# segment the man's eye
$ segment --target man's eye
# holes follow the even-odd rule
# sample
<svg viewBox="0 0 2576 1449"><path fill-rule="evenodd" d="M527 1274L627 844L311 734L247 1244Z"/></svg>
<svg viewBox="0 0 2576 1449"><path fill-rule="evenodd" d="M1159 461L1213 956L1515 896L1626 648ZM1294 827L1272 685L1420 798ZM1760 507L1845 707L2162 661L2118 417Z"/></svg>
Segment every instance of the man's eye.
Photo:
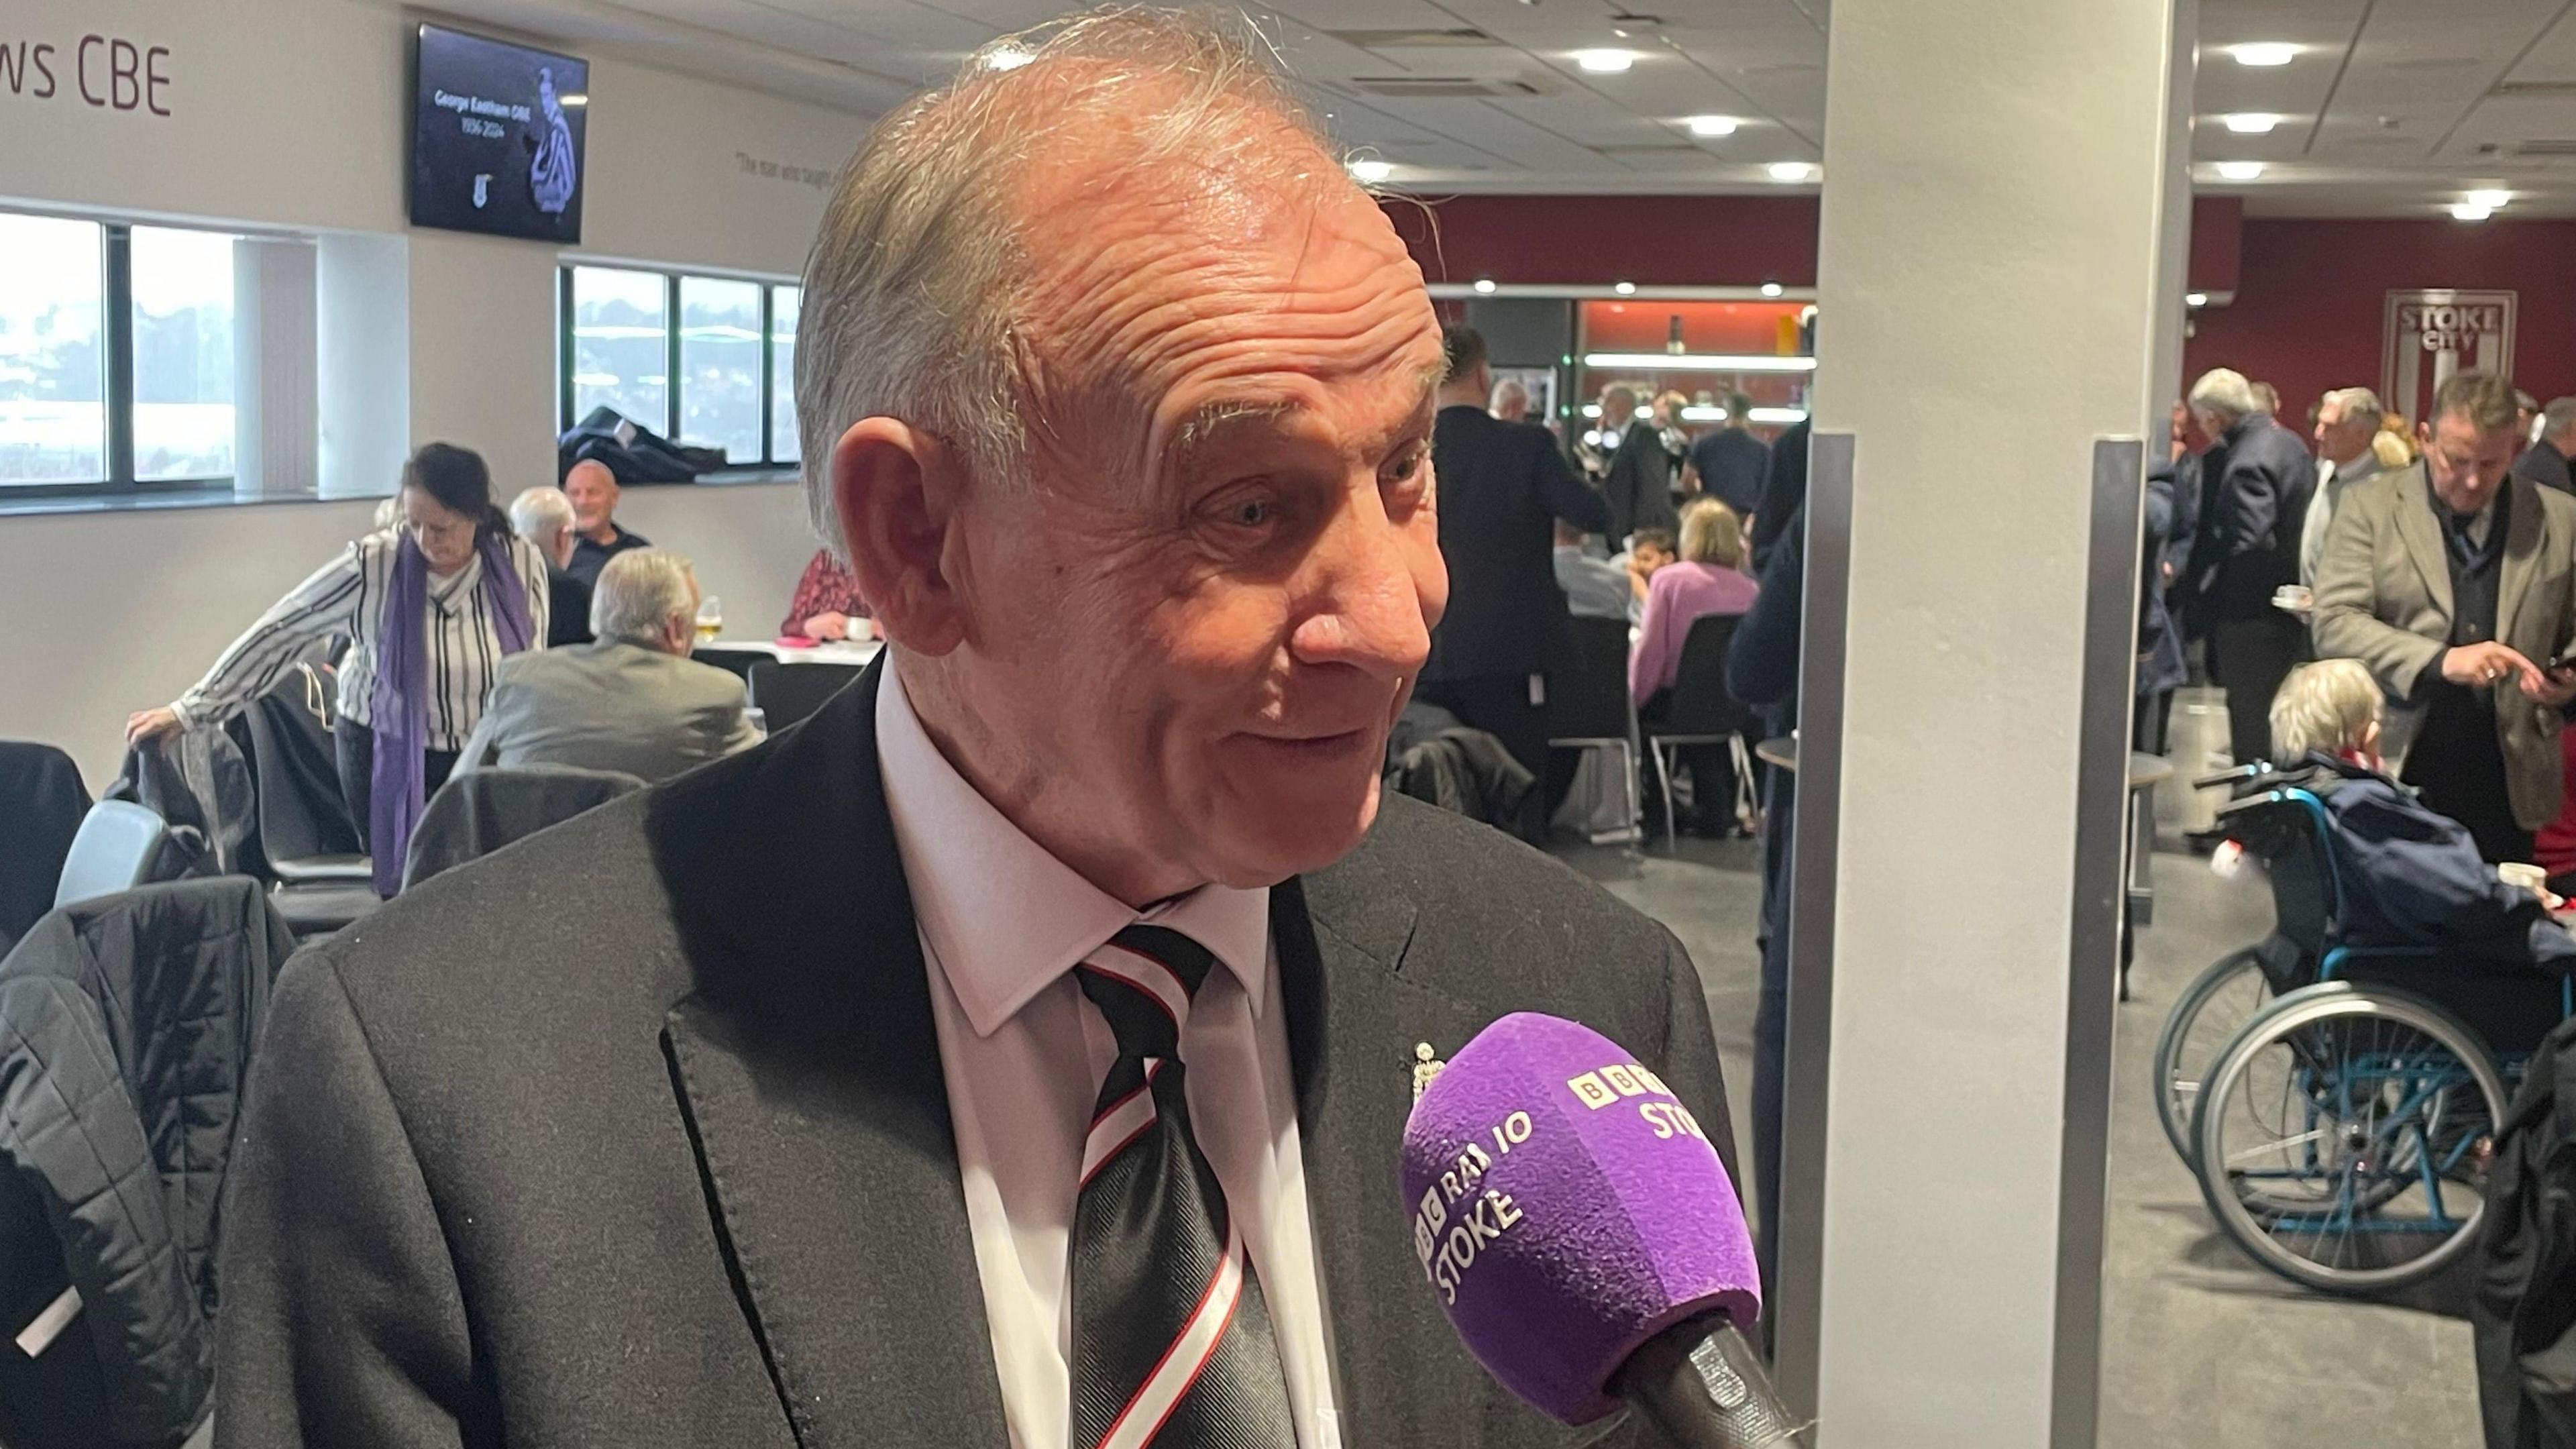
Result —
<svg viewBox="0 0 2576 1449"><path fill-rule="evenodd" d="M1248 499L1236 503L1228 509L1228 521L1240 527L1260 527L1273 521L1277 515L1277 504L1267 499Z"/></svg>

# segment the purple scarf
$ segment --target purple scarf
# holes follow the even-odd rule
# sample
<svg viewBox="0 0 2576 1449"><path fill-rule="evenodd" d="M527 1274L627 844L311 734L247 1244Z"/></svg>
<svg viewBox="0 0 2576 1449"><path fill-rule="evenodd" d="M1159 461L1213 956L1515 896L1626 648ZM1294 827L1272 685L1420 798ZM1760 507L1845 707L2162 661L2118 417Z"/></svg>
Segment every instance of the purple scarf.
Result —
<svg viewBox="0 0 2576 1449"><path fill-rule="evenodd" d="M370 701L374 741L371 765L371 805L368 836L374 886L381 897L391 898L399 889L409 842L424 808L427 692L427 561L414 539L406 532L400 539L382 616ZM497 638L504 655L525 651L534 637L523 582L500 538L486 534L477 547L483 568L480 586L490 594Z"/></svg>

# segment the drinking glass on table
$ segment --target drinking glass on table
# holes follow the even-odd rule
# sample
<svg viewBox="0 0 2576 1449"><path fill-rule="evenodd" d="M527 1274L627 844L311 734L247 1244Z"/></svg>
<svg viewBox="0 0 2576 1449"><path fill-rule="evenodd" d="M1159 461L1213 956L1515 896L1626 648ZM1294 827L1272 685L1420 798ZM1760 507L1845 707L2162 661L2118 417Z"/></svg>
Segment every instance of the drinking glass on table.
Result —
<svg viewBox="0 0 2576 1449"><path fill-rule="evenodd" d="M721 598L711 595L704 597L698 609L696 620L696 636L700 643L712 641L720 633L722 625Z"/></svg>

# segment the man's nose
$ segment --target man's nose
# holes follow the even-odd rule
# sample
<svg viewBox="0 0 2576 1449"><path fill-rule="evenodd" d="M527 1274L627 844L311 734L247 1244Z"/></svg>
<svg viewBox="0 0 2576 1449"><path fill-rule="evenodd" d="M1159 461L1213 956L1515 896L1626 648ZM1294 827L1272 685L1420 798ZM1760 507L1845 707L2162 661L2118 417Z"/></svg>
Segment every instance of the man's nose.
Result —
<svg viewBox="0 0 2576 1449"><path fill-rule="evenodd" d="M1297 626L1290 645L1300 663L1349 665L1376 676L1389 677L1418 673L1430 651L1430 628L1445 607L1448 576L1428 529L1406 528L1390 518L1374 485L1355 491L1353 505L1343 510L1321 539L1309 564L1314 570L1323 604Z"/></svg>

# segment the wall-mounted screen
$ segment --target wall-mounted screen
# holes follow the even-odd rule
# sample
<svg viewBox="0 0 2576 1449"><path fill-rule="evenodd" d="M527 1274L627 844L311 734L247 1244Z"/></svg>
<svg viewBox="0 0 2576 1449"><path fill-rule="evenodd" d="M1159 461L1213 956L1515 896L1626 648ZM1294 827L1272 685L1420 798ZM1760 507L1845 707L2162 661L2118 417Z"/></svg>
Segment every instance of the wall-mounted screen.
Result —
<svg viewBox="0 0 2576 1449"><path fill-rule="evenodd" d="M411 162L410 220L412 224L574 244L580 240L589 65L584 60L423 24L418 28L416 101Z"/></svg>

